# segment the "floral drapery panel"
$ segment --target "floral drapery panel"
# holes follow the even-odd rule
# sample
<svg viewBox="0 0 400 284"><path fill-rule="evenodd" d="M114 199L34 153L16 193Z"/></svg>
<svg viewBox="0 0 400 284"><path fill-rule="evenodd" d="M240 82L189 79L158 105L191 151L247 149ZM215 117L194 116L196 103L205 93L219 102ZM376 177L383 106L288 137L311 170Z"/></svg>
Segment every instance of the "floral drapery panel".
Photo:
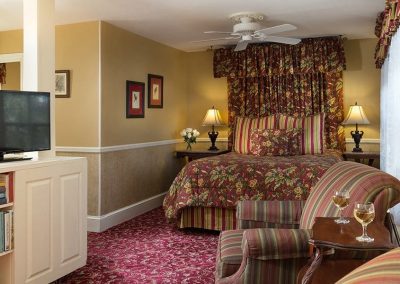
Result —
<svg viewBox="0 0 400 284"><path fill-rule="evenodd" d="M379 39L376 48L375 53L376 67L381 68L387 56L392 37L393 37L400 25L400 0L386 0L386 5L384 11L378 15L376 22L375 33Z"/></svg>
<svg viewBox="0 0 400 284"><path fill-rule="evenodd" d="M5 84L6 82L6 64L4 63L0 63L0 84Z"/></svg>
<svg viewBox="0 0 400 284"><path fill-rule="evenodd" d="M328 148L343 149L344 145L344 134L340 126L343 119L343 89L342 72L345 68L345 59L342 39L338 36L328 38L304 39L299 45L268 44L252 45L242 52L235 52L231 49L219 49L214 52L214 77L228 77L228 101L229 125L232 130L235 116L263 116L275 113L283 113L295 116L300 116L323 112L325 113L325 141Z"/></svg>

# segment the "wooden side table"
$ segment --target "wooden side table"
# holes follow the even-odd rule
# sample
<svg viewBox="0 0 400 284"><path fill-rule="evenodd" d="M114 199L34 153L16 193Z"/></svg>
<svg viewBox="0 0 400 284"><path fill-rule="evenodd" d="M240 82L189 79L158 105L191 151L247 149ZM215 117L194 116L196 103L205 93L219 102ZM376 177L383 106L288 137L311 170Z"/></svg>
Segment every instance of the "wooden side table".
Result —
<svg viewBox="0 0 400 284"><path fill-rule="evenodd" d="M356 162L361 163L362 160L368 160L368 165L371 166L372 166L375 159L380 159L380 152L344 152L343 155L344 160L346 161L349 159L351 159L355 161Z"/></svg>
<svg viewBox="0 0 400 284"><path fill-rule="evenodd" d="M231 151L229 150L224 149L220 150L214 150L216 151L208 150L178 150L175 152L177 158L181 158L188 157L189 162L193 160L194 160L206 157L215 156L223 154L228 153Z"/></svg>
<svg viewBox="0 0 400 284"><path fill-rule="evenodd" d="M336 250L359 251L374 251L385 252L396 247L392 242L388 229L381 223L373 222L367 226L368 235L374 238L374 242L369 243L359 242L355 238L362 234L362 226L353 218L348 218L351 222L347 224L338 224L334 222L334 218L317 217L312 228L313 232L309 242L315 250L314 257L312 263L304 267L300 272L298 278L298 283L306 284L311 283L334 283L348 273L367 261L366 259L331 259L323 260L324 255L331 254Z"/></svg>

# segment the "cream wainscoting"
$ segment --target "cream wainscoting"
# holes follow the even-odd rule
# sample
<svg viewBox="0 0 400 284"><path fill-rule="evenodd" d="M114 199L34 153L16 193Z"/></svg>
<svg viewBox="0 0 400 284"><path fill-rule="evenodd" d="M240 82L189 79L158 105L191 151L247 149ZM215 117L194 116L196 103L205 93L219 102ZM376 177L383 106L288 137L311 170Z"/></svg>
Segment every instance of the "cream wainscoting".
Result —
<svg viewBox="0 0 400 284"><path fill-rule="evenodd" d="M183 165L183 160L176 159L173 154L177 146L182 140L166 140L143 143L105 147L57 147L57 156L82 156L87 158L88 162L88 230L98 232L103 231L109 228L157 207L161 206L163 198L173 180Z"/></svg>

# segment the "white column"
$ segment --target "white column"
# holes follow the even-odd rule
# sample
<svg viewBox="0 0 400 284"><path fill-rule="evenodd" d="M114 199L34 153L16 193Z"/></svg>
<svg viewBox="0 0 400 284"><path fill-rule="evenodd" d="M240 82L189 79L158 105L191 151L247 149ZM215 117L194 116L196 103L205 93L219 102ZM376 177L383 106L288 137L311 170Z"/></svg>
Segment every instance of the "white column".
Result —
<svg viewBox="0 0 400 284"><path fill-rule="evenodd" d="M51 93L51 151L38 152L40 157L51 157L55 156L55 125L54 100L55 60L55 25L54 20L55 0L23 0L23 27L24 31L23 42L23 83L22 90L29 91L43 91Z"/></svg>

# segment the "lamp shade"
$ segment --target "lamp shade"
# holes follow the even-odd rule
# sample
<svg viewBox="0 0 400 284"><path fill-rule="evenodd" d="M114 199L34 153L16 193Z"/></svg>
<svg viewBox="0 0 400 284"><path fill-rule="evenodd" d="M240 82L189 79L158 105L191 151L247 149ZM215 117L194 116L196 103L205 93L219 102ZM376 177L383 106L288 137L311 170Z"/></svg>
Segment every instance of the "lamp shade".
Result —
<svg viewBox="0 0 400 284"><path fill-rule="evenodd" d="M357 101L356 104L351 106L350 107L349 111L346 118L345 119L342 123L344 125L365 124L363 125L370 124L370 123L362 107L363 106L357 105Z"/></svg>
<svg viewBox="0 0 400 284"><path fill-rule="evenodd" d="M202 126L220 126L225 124L222 121L219 111L213 107L212 108L208 110L203 120Z"/></svg>

